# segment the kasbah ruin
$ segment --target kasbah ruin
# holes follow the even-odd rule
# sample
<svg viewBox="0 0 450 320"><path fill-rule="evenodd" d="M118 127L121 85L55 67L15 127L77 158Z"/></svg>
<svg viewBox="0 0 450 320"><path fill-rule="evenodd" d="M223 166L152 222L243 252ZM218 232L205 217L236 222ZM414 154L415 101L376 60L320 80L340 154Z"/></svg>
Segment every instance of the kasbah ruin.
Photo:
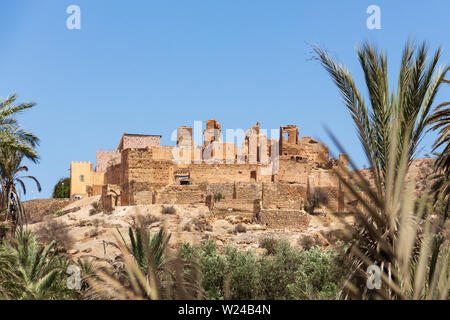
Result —
<svg viewBox="0 0 450 320"><path fill-rule="evenodd" d="M294 125L282 126L279 131L280 139L275 142L260 132L260 123L247 130L243 146L238 148L235 143L221 142L221 125L215 120L206 120L206 128L203 132L203 145L194 147L192 135L192 127L180 127L177 131L177 146L160 146L161 135L123 134L116 150L110 151L97 150L95 171L92 162L71 161L71 198L78 196L86 197L101 195L100 201L105 211L112 211L117 206L129 206L158 204L187 205L203 205L216 215L226 216L228 214L238 215L265 225L270 228L280 228L303 227L308 224L308 215L304 209L308 194L318 189L329 195L326 211L339 212L349 212L356 202L350 200L336 174L336 170L348 170L348 157L344 154L339 155L338 159L330 158L328 146L307 136L299 138L299 128ZM181 149L189 152L180 152L182 158L189 161L174 161L174 154ZM263 159L277 159L277 170L274 170L274 163ZM206 153L210 155L208 161L200 156Z"/></svg>

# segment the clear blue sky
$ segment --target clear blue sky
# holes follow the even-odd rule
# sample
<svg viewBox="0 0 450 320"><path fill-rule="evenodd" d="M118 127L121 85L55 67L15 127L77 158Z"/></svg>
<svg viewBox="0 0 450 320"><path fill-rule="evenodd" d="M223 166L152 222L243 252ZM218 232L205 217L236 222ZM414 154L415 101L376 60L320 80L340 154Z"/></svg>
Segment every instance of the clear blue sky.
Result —
<svg viewBox="0 0 450 320"><path fill-rule="evenodd" d="M294 124L299 126L301 136L311 136L322 140L335 151L322 126L330 127L359 165L363 166L365 162L351 121L330 78L317 62L309 61L312 55L309 44L315 43L326 47L348 66L362 87L362 76L355 54L355 46L365 40L373 40L388 53L392 83L396 80L402 48L408 37L428 41L432 50L443 45L442 63L450 63L449 32L450 1L405 1L357 0L353 1L246 0L167 0L161 1L51 0L1 1L0 8L0 97L18 93L20 102L35 101L38 107L22 114L19 119L22 126L38 135L42 141L38 150L42 158L38 165L30 165L30 173L40 180L45 190L36 197L49 197L58 178L69 175L70 160L95 161L95 149L116 148L122 132L161 134L163 144L171 145L170 133L180 125L192 125L194 120L218 119L224 128L247 128L260 121L263 128L277 128L281 125ZM81 30L67 30L66 25L66 9L71 3L81 7ZM367 30L367 6L375 4L381 7L381 30ZM441 90L438 101L449 99L449 89ZM424 141L424 153L428 152L432 137ZM28 200L34 188L29 184Z"/></svg>

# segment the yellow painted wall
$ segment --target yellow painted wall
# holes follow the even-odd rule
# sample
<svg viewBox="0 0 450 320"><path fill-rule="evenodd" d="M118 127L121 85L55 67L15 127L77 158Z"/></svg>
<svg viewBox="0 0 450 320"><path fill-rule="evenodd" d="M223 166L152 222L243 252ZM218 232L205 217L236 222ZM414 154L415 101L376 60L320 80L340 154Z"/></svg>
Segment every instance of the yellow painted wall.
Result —
<svg viewBox="0 0 450 320"><path fill-rule="evenodd" d="M105 184L105 172L93 172L93 164L89 162L77 162L71 161L71 198L76 195L80 195L84 197L88 197L87 187L102 186ZM101 188L97 188L97 189L101 190ZM83 179L80 177L83 176Z"/></svg>
<svg viewBox="0 0 450 320"><path fill-rule="evenodd" d="M71 194L71 198L76 195L80 195L86 198L87 194L86 187L93 185L93 167L92 163L88 162L83 162L71 161L71 189L70 187Z"/></svg>

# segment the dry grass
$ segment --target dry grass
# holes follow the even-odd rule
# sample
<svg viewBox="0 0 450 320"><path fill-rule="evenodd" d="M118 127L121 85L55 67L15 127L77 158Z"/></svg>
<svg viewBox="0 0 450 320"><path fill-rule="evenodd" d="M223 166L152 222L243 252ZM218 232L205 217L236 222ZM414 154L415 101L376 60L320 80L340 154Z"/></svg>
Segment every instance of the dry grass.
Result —
<svg viewBox="0 0 450 320"><path fill-rule="evenodd" d="M66 224L59 221L55 219L50 219L45 222L42 222L40 226L35 230L35 233L40 242L46 245L50 244L53 241L55 241L57 246L61 249L68 250L72 248L74 241L70 235Z"/></svg>
<svg viewBox="0 0 450 320"><path fill-rule="evenodd" d="M92 208L89 211L89 215L94 215L102 212L103 211L103 207L100 201L95 201L91 203Z"/></svg>
<svg viewBox="0 0 450 320"><path fill-rule="evenodd" d="M173 206L163 206L161 210L161 213L164 214L175 214L176 212L176 208Z"/></svg>
<svg viewBox="0 0 450 320"><path fill-rule="evenodd" d="M139 214L133 215L129 220L129 222L130 226L134 229L140 229L138 228L146 229L154 223L160 221L160 219L151 214L143 214L137 213Z"/></svg>

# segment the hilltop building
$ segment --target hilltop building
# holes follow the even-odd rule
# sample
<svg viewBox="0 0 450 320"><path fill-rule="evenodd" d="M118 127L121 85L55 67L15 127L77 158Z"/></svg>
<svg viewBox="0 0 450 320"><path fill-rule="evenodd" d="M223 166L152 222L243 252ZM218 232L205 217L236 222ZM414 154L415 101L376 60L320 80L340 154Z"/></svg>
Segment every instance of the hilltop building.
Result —
<svg viewBox="0 0 450 320"><path fill-rule="evenodd" d="M203 144L195 147L192 135L192 127L179 127L177 134L177 146L160 146L161 135L123 134L116 150L98 150L96 154L96 164L95 171L91 162L71 162L71 197L77 195L88 196L101 194L104 207L113 207L117 205L160 204L189 204L202 203L221 211L232 210L250 214L258 213L264 210L298 211L303 209L308 194L318 187L329 195L329 209L336 211L344 211L348 209L344 199L344 189L334 170L348 170L348 157L342 153L338 159L329 158L329 149L322 143L307 136L300 139L298 126L292 125L280 127L280 135L279 140L268 139L266 135L261 134L260 123L246 131L243 145L239 148L233 143L221 141L221 125L215 120L208 120L203 135Z"/></svg>

